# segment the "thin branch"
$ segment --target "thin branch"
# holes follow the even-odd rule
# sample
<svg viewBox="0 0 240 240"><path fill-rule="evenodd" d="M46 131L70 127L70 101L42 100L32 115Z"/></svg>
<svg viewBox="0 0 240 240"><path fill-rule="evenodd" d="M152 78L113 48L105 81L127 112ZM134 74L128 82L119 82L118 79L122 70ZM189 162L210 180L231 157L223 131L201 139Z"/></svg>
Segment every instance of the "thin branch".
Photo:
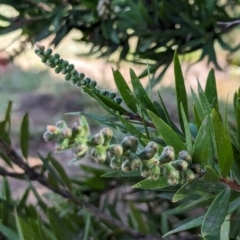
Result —
<svg viewBox="0 0 240 240"><path fill-rule="evenodd" d="M25 160L17 154L14 149L6 144L1 138L0 141L0 151L3 151L12 161L15 164L24 170L25 174L16 174L10 173L6 171L0 171L0 175L6 176L15 177L22 179L22 177L26 176L33 181L37 181L49 189L74 203L79 206L87 208L94 216L98 217L101 221L106 222L110 225L115 227L123 232L127 233L136 239L141 240L159 240L163 238L143 234L127 226L120 221L106 214L93 205L78 198L66 189L62 188L57 189L51 186L47 181L44 175L39 173L33 168L28 166Z"/></svg>

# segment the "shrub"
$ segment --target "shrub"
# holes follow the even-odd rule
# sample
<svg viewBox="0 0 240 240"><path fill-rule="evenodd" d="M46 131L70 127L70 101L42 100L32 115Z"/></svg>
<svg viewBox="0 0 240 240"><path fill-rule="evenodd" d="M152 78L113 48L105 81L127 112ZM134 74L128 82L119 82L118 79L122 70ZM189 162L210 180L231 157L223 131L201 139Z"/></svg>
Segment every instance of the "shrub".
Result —
<svg viewBox="0 0 240 240"><path fill-rule="evenodd" d="M193 120L189 116L189 105L178 55L174 55L174 65L176 98L179 120L179 127L172 121L160 92L158 101L152 101L134 72L130 69L132 91L118 70L113 70L113 76L120 95L98 87L97 83L75 70L74 66L64 60L57 54L53 54L52 50L39 46L35 51L44 63L65 75L65 79L80 88L94 99L104 108L108 111L109 115L103 116L91 113L78 112L70 114L80 116L79 121L70 128L66 122L61 120L54 125L49 125L44 135L44 140L56 142L56 151L63 151L70 148L74 150L74 158L68 163L72 164L80 161L88 153L101 167L91 182L89 178L79 180L68 176L59 162L49 154L45 157L38 154L43 164L41 168L30 167L27 162L29 137L28 126L28 114L23 117L20 140L23 158L12 148L9 136L11 103L9 106L5 119L0 125L1 135L0 141L1 157L11 168L14 163L22 169L24 173L10 172L6 168L1 168L0 175L29 180L30 187L19 202L12 200L9 190L7 179L4 180L4 191L3 204L11 203L9 207L12 213L16 208L15 217L11 215L8 221L6 213L2 214L4 221L0 226L3 233L6 237L17 236L21 239L31 239L32 235L37 239L88 239L88 235L94 239L116 237L120 239L161 239L161 235L166 236L198 227L197 234L205 239L216 239L227 238L236 239L239 235L239 223L238 219L240 182L239 155L240 126L239 119L240 109L239 105L240 89L234 95L233 104L235 115L235 123L229 127L227 110L224 116L220 114L214 71L210 70L206 83L205 91L198 83L198 94L192 90L193 105ZM95 206L96 194L88 194L86 189L90 182L93 187L98 186L97 198L98 200L107 185L111 183L111 177L118 182L133 182L133 192L138 194L131 202L144 202L149 206L147 211L138 209L133 203L129 204L130 212L127 223L117 211L118 196L115 197L115 204L107 205L107 198L105 203L112 216L110 216ZM54 192L50 198L56 206L48 207L32 185L32 181L37 181ZM37 210L25 202L31 188L45 217L34 220L38 214ZM106 126L95 134L91 134L86 118L93 119ZM122 132L126 135L121 142L117 142L112 133L112 128ZM162 199L171 199L169 210L160 212ZM194 209L201 209L200 215L190 217L187 213ZM165 220L169 215L176 216L178 222L172 224ZM89 166L84 166L82 170L93 174L95 170ZM197 239L196 235L192 235L189 239ZM99 187L100 181L104 185ZM16 227L12 222L16 220ZM181 239L181 234L176 237ZM187 235L182 237L187 240ZM114 171L110 170L109 165ZM58 199L59 194L62 198Z"/></svg>

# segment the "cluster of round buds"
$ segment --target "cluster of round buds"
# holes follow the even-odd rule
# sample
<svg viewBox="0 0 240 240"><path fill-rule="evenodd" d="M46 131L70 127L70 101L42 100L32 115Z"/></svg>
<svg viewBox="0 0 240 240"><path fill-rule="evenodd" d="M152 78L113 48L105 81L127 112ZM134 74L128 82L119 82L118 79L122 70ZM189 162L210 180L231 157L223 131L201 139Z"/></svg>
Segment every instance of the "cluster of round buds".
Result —
<svg viewBox="0 0 240 240"><path fill-rule="evenodd" d="M79 123L74 123L71 129L67 126L66 122L62 121L57 122L55 126L47 126L47 130L44 134L44 139L48 141L53 140L57 140L56 150L60 151L73 148L75 152L74 155L76 159L82 159L90 149L91 157L98 163L103 163L108 161L111 168L115 170L121 170L125 172L139 169L142 177L155 181L161 176L163 175L167 178L169 185L183 184L194 179L197 176L201 176L201 169L199 164L193 164L190 154L185 150L180 151L177 158L175 157L174 148L171 146L166 146L159 156L158 154L158 144L152 141L147 144L141 151L138 148L139 143L137 138L133 136L128 136L124 138L120 144L112 144L114 140L112 129L104 128L97 133L93 135L90 134L88 123L84 117L81 117Z"/></svg>
<svg viewBox="0 0 240 240"><path fill-rule="evenodd" d="M48 65L49 67L54 68L56 73L61 73L65 76L65 80L68 81L77 86L83 88L83 92L84 92L84 88L90 90L94 92L102 95L114 101L120 105L122 101L122 97L116 97L116 93L106 90L101 90L97 88L97 82L86 77L84 73L80 73L76 70L74 65L69 63L68 61L61 59L59 54L54 54L52 53L52 49L46 49L46 51L44 46L37 46L37 49L35 49L35 53L40 57L42 62Z"/></svg>
<svg viewBox="0 0 240 240"><path fill-rule="evenodd" d="M63 151L67 149L74 148L75 148L75 157L77 158L81 158L86 155L87 151L88 151L87 138L89 134L89 127L87 122L84 117L80 117L79 123L74 123L72 127L70 128L65 121L61 120L56 123L55 125L51 125L47 126L47 131L43 134L43 138L47 141L56 140L56 146L55 148L56 152Z"/></svg>

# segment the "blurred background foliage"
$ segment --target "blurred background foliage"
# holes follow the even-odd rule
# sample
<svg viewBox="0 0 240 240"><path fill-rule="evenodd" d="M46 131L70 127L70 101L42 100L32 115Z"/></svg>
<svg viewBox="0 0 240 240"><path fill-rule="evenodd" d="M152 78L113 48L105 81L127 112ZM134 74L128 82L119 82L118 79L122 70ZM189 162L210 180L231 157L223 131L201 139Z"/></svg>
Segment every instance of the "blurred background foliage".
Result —
<svg viewBox="0 0 240 240"><path fill-rule="evenodd" d="M16 12L16 16L5 16L4 13L0 15L0 20L4 23L0 28L1 35L22 29L17 39L19 46L11 53L10 59L24 51L26 42L35 43L43 40L52 35L51 45L56 46L74 29L81 33L81 37L76 38L75 41L87 43L90 47L85 53L81 52L76 52L76 54L82 55L93 55L98 58L115 56L115 61L125 60L131 62L144 65L148 62L150 72L155 74L157 69L161 68L160 72L152 77L151 85L153 86L160 81L171 62L175 50L180 54L186 54L201 50L201 55L195 60L200 61L205 57L219 69L221 69L216 56L215 44L217 41L219 45L230 52L236 51L240 45L229 42L224 39L224 35L238 25L239 0L220 0L214 1L204 0L181 0L177 1L161 0L104 0L96 1L79 0L59 1L51 0L45 1L19 0L1 0L0 3L5 4L14 8ZM142 77L147 75L149 71L145 70L139 75Z"/></svg>

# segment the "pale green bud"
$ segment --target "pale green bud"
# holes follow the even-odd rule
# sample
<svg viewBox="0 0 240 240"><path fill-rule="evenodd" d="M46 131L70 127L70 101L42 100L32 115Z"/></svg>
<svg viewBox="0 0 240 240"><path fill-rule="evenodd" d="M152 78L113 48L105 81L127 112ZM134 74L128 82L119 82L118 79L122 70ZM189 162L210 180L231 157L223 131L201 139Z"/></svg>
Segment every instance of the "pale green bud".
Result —
<svg viewBox="0 0 240 240"><path fill-rule="evenodd" d="M150 165L148 161L144 160L145 161L141 161L140 168L140 172L142 177L147 178L151 175L151 170L152 166L151 163Z"/></svg>
<svg viewBox="0 0 240 240"><path fill-rule="evenodd" d="M157 152L158 148L158 144L155 142L152 141L147 144L146 148L150 148L154 149L155 153Z"/></svg>
<svg viewBox="0 0 240 240"><path fill-rule="evenodd" d="M139 169L141 164L141 159L134 153L130 153L129 158L128 156L128 160L133 171L134 170Z"/></svg>
<svg viewBox="0 0 240 240"><path fill-rule="evenodd" d="M70 128L62 128L61 130L61 134L63 138L70 138L72 136L72 132Z"/></svg>
<svg viewBox="0 0 240 240"><path fill-rule="evenodd" d="M124 153L128 151L129 149L132 152L136 152L138 145L138 139L136 137L132 136L128 136L124 138L121 144L123 148L123 151Z"/></svg>
<svg viewBox="0 0 240 240"><path fill-rule="evenodd" d="M107 128L103 128L101 131L102 134L104 139L103 145L105 146L109 145L111 140L113 136L113 133L111 129Z"/></svg>
<svg viewBox="0 0 240 240"><path fill-rule="evenodd" d="M175 178L171 179L167 179L167 181L170 186L174 186L178 184L179 184L179 178Z"/></svg>
<svg viewBox="0 0 240 240"><path fill-rule="evenodd" d="M156 153L155 149L148 147L147 149L147 147L143 149L138 155L138 157L142 160L148 160L152 158L155 154Z"/></svg>
<svg viewBox="0 0 240 240"><path fill-rule="evenodd" d="M67 123L65 121L61 120L56 123L56 127L60 129L67 128Z"/></svg>
<svg viewBox="0 0 240 240"><path fill-rule="evenodd" d="M67 138L63 140L60 144L55 147L55 151L59 151L68 149L69 147L69 139Z"/></svg>
<svg viewBox="0 0 240 240"><path fill-rule="evenodd" d="M98 146L94 149L92 150L91 155L94 160L98 163L102 163L105 162L108 156L107 157L107 152L105 148L106 147L104 147L100 145Z"/></svg>
<svg viewBox="0 0 240 240"><path fill-rule="evenodd" d="M91 146L93 146L102 145L104 141L104 139L102 133L96 133L98 134L93 134L95 135L91 136L89 142Z"/></svg>
<svg viewBox="0 0 240 240"><path fill-rule="evenodd" d="M79 159L83 158L86 154L88 150L88 145L86 143L82 143L78 145L77 146L75 150L74 156Z"/></svg>
<svg viewBox="0 0 240 240"><path fill-rule="evenodd" d="M111 168L115 170L117 170L121 169L121 166L122 162L121 157L117 156L115 156L111 159L110 166Z"/></svg>
<svg viewBox="0 0 240 240"><path fill-rule="evenodd" d="M121 145L117 144L115 144L111 145L108 149L109 153L113 155L114 156L121 156L123 153L123 149Z"/></svg>
<svg viewBox="0 0 240 240"><path fill-rule="evenodd" d="M161 171L160 167L155 165L155 166L152 167L151 172L151 176L150 174L149 179L155 181L159 178Z"/></svg>
<svg viewBox="0 0 240 240"><path fill-rule="evenodd" d="M192 160L190 154L185 150L181 150L183 151L179 152L178 159L182 159L186 161L187 162L189 163L187 164L191 164Z"/></svg>
<svg viewBox="0 0 240 240"><path fill-rule="evenodd" d="M174 161L173 160L172 165L176 170L181 171L186 171L188 167L188 164L185 160L179 159Z"/></svg>
<svg viewBox="0 0 240 240"><path fill-rule="evenodd" d="M174 149L172 146L166 146L163 150L159 158L160 165L162 165L170 162L174 160L175 156Z"/></svg>
<svg viewBox="0 0 240 240"><path fill-rule="evenodd" d="M50 141L55 139L60 135L53 133L55 132L47 131L45 133L44 131L43 137L45 141Z"/></svg>
<svg viewBox="0 0 240 240"><path fill-rule="evenodd" d="M122 163L121 167L122 171L126 172L131 171L131 167L128 160L126 160Z"/></svg>
<svg viewBox="0 0 240 240"><path fill-rule="evenodd" d="M72 137L74 138L78 137L80 138L85 137L85 132L84 128L77 123L74 123L72 127Z"/></svg>
<svg viewBox="0 0 240 240"><path fill-rule="evenodd" d="M171 163L166 163L168 164L165 164L163 168L163 172L166 178L171 179L179 179L180 177L179 171L178 171L173 167Z"/></svg>
<svg viewBox="0 0 240 240"><path fill-rule="evenodd" d="M184 179L189 182L190 181L194 180L195 178L195 176L192 170L191 169L187 169L184 173L183 171L184 177Z"/></svg>

